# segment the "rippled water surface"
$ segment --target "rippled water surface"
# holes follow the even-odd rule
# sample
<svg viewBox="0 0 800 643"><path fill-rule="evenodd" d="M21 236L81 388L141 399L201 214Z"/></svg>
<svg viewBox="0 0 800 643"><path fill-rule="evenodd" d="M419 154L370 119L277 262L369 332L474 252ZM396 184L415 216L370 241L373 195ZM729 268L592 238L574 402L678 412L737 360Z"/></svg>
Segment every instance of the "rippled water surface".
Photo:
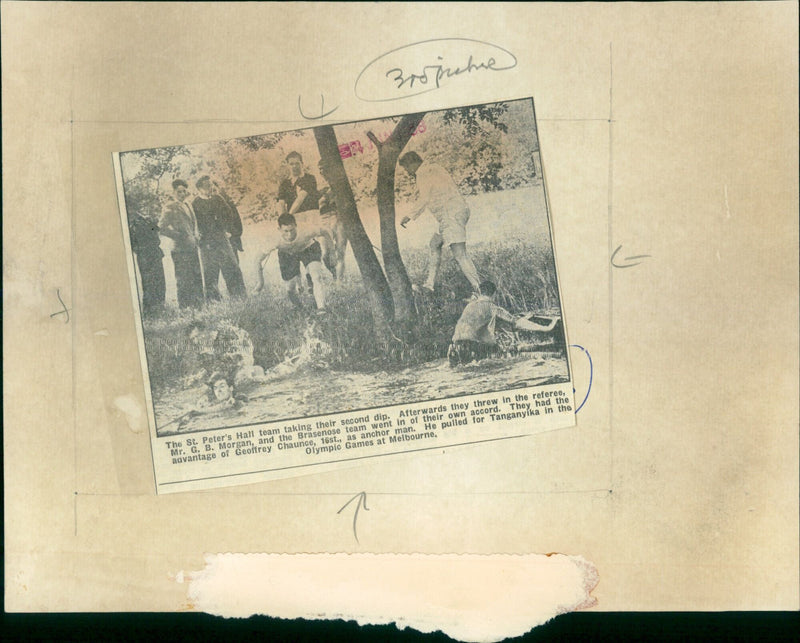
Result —
<svg viewBox="0 0 800 643"><path fill-rule="evenodd" d="M173 421L192 409L205 389L201 387L167 394L156 401L156 412L161 435L235 426L246 424L304 417L482 393L542 384L568 381L567 363L563 353L524 353L512 358L495 358L452 368L445 359L407 368L369 373L353 373L301 368L293 372L272 374L266 382L250 385L245 392L249 400L238 409L229 409L207 415L191 418L181 423Z"/></svg>

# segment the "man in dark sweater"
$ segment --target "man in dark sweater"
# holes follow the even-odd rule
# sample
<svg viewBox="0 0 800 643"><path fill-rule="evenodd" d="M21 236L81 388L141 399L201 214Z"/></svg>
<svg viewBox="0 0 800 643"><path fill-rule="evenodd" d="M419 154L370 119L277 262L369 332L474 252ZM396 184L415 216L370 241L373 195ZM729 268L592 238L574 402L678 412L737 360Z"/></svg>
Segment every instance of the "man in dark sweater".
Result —
<svg viewBox="0 0 800 643"><path fill-rule="evenodd" d="M213 180L213 185L216 191L223 199L229 207L229 212L230 216L226 230L230 235L229 240L234 251L234 255L238 264L239 260L239 253L243 252L243 248L241 239L243 232L243 227L240 214L237 207L232 199L223 188Z"/></svg>
<svg viewBox="0 0 800 643"><path fill-rule="evenodd" d="M294 215L309 210L315 210L319 208L319 200L316 177L305 172L301 155L297 151L292 151L285 157L290 169L290 176L280 183L277 198L280 205L280 214L287 213Z"/></svg>
<svg viewBox="0 0 800 643"><path fill-rule="evenodd" d="M193 202L193 206L200 238L201 259L203 267L206 297L209 300L221 300L218 287L219 275L221 271L229 294L233 298L244 298L246 294L242 274L229 239L228 232L232 215L229 205L219 194L213 193L210 177L204 175L195 183L200 194Z"/></svg>

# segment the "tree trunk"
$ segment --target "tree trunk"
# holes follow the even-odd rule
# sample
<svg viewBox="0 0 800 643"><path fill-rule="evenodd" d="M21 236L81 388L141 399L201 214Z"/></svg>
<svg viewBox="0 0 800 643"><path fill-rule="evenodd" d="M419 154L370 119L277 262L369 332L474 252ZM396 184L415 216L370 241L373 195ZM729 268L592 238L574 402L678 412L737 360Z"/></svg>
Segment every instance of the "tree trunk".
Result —
<svg viewBox="0 0 800 643"><path fill-rule="evenodd" d="M393 296L395 320L400 326L407 327L415 320L416 314L411 283L401 256L397 237L395 201L395 172L398 158L426 113L419 113L403 116L388 139L381 144L371 131L366 134L377 147L379 155L377 186L377 202L380 221L381 247L385 272Z"/></svg>
<svg viewBox="0 0 800 643"><path fill-rule="evenodd" d="M390 327L394 316L393 302L389 286L361 221L350 184L339 153L337 140L332 125L314 127L314 133L322 161L327 169L327 177L336 200L337 211L354 254L366 290L378 341L387 344L394 337Z"/></svg>

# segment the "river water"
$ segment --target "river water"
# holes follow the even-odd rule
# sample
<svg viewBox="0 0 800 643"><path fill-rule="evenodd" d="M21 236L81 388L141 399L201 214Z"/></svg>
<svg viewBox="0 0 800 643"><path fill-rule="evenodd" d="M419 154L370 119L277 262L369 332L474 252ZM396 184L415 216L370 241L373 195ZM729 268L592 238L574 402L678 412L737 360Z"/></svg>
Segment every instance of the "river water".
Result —
<svg viewBox="0 0 800 643"><path fill-rule="evenodd" d="M291 419L489 392L568 381L567 362L563 353L554 352L522 353L514 357L486 359L472 364L451 367L446 358L411 367L365 373L332 371L300 365L295 370L278 368L267 374L267 381L251 384L246 390L247 401L237 409L232 408L178 422L174 420L194 408L204 389L200 388L166 393L157 400L155 406L160 435L164 435L238 426L247 424Z"/></svg>

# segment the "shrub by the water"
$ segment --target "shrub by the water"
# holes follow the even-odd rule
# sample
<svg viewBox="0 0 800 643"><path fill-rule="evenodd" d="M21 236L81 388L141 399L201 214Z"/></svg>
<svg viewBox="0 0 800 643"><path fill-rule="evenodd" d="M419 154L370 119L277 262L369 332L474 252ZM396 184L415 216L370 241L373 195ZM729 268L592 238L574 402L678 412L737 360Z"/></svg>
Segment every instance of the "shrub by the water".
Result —
<svg viewBox="0 0 800 643"><path fill-rule="evenodd" d="M189 331L196 323L211 330L228 324L245 330L252 340L255 363L266 369L275 366L301 347L306 338L309 323L314 325L313 332L331 347L326 366L333 370L368 371L391 367L400 362L407 366L445 357L457 321L472 290L446 249L441 268L441 281L435 296L416 296L418 318L410 335L403 338L405 348L398 354L387 354L374 339L372 318L360 278L354 268L342 283L331 285L327 304L328 314L317 321L311 310L305 313L293 309L281 288L270 287L241 301L226 300L209 304L197 311L169 309L157 318L145 320L145 340L151 384L155 394L181 386L182 379L189 374ZM469 247L470 254L482 279L489 279L497 285L497 303L514 314L534 311L543 314L558 314L559 303L552 254L529 243L517 242L475 244ZM422 283L427 273L428 255L424 249L404 253L404 260L413 283ZM310 309L311 297L307 292L303 297Z"/></svg>

